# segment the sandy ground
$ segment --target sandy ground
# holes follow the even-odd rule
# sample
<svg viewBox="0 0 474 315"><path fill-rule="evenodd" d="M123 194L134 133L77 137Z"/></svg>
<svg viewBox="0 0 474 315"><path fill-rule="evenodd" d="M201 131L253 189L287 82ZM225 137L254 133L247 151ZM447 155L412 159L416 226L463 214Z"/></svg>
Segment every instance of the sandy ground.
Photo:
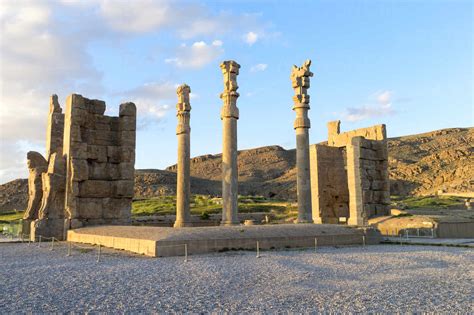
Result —
<svg viewBox="0 0 474 315"><path fill-rule="evenodd" d="M474 309L473 298L474 290L474 250L468 248L384 245L344 248L322 248L318 250L278 251L263 252L259 259L251 252L231 252L198 256L190 256L188 262L184 262L183 257L147 258L140 256L129 256L110 250L104 250L100 263L96 262L97 251L73 250L71 257L66 257L67 248L64 243L50 252L45 243L41 249L34 245L20 244L0 244L0 313L89 312L205 312L258 312L262 313L291 312L417 312L473 313Z"/></svg>

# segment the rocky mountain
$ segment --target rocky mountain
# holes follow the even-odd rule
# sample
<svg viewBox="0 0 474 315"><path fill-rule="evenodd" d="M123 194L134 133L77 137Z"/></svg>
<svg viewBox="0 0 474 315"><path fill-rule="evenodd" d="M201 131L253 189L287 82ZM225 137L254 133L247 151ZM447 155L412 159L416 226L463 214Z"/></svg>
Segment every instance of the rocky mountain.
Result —
<svg viewBox="0 0 474 315"><path fill-rule="evenodd" d="M432 194L442 189L447 192L474 192L474 128L452 128L414 135L392 138L388 140L389 154L389 170L391 182L391 192L395 195L421 195ZM239 180L239 193L243 195L260 195L282 199L294 200L296 196L295 150L286 150L279 146L268 146L254 149L239 151L238 158ZM221 155L204 155L191 159L191 191L196 194L221 195ZM176 164L164 170L137 170L135 178L135 198L145 198L176 193ZM27 202L27 180L19 179L0 186L0 210L23 209Z"/></svg>
<svg viewBox="0 0 474 315"><path fill-rule="evenodd" d="M27 207L28 201L28 179L16 179L0 186L0 213L8 211L17 210L23 210Z"/></svg>

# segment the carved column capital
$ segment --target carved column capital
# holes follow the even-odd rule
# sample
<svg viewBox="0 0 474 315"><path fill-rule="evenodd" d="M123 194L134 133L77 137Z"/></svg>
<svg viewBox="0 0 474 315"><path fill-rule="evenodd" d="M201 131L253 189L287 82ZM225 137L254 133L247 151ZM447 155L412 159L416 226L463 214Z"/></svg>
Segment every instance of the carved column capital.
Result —
<svg viewBox="0 0 474 315"><path fill-rule="evenodd" d="M237 76L239 73L240 66L237 62L230 60L232 61L225 61L220 64L220 67L222 71L224 80L224 91L220 95L220 97L223 101L223 106L221 110L221 119L228 118L232 118L239 119L239 111L236 105L237 99L239 97L237 80Z"/></svg>
<svg viewBox="0 0 474 315"><path fill-rule="evenodd" d="M310 121L307 116L307 112L310 108L310 97L307 90L310 88L310 79L313 75L309 68L311 64L311 60L306 60L302 67L293 66L290 77L294 91L293 102L294 102L293 109L296 113L296 118L294 124L294 129L301 128L310 128Z"/></svg>
<svg viewBox="0 0 474 315"><path fill-rule="evenodd" d="M176 131L177 135L184 133L190 133L190 128L189 124L191 107L190 104L190 96L191 91L190 87L186 84L181 84L177 89L178 102L176 106L178 123Z"/></svg>

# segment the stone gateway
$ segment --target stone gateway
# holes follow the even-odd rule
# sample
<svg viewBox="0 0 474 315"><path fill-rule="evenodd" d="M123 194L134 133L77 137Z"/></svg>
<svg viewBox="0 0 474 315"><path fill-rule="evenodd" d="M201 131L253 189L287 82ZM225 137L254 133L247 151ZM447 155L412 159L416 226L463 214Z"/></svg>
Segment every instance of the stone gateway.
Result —
<svg viewBox="0 0 474 315"><path fill-rule="evenodd" d="M136 106L132 103L120 104L119 117L105 116L105 102L98 100L90 100L74 93L67 98L66 113L63 114L55 94L51 97L47 131L46 151L48 155L46 160L37 152L28 152L28 163L30 171L29 186L29 206L24 218L24 233L30 233L31 240L36 240L40 236L64 239L68 229L91 225L128 223L130 219L134 185L135 142L136 124Z"/></svg>

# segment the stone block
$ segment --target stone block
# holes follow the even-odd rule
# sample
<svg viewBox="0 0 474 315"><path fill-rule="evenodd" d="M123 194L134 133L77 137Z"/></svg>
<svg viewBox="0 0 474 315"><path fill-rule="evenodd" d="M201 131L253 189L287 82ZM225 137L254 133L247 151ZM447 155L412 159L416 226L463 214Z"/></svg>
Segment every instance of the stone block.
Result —
<svg viewBox="0 0 474 315"><path fill-rule="evenodd" d="M89 171L87 161L83 159L72 158L70 161L71 161L71 180L76 182L83 181L87 180L89 176Z"/></svg>
<svg viewBox="0 0 474 315"><path fill-rule="evenodd" d="M103 197L109 197L111 194L111 186L109 181L101 180L88 180L79 184L79 189L81 198L82 197L94 197L98 198Z"/></svg>
<svg viewBox="0 0 474 315"><path fill-rule="evenodd" d="M110 117L110 125L111 131L119 131L120 123L120 117Z"/></svg>
<svg viewBox="0 0 474 315"><path fill-rule="evenodd" d="M89 104L89 111L94 114L96 114L103 115L106 109L106 105L104 101L100 100L97 100L93 99L95 100L90 100Z"/></svg>
<svg viewBox="0 0 474 315"><path fill-rule="evenodd" d="M108 175L111 180L117 180L122 179L120 173L120 164L110 163L107 164Z"/></svg>
<svg viewBox="0 0 474 315"><path fill-rule="evenodd" d="M136 129L136 117L134 116L121 116L119 122L119 129L122 131L135 131Z"/></svg>
<svg viewBox="0 0 474 315"><path fill-rule="evenodd" d="M120 149L120 162L122 162L134 164L135 162L135 147L133 146L121 146Z"/></svg>
<svg viewBox="0 0 474 315"><path fill-rule="evenodd" d="M119 180L111 182L112 194L115 197L126 197L133 198L134 190L134 181L132 180Z"/></svg>
<svg viewBox="0 0 474 315"><path fill-rule="evenodd" d="M364 206L363 207L367 217L371 217L375 215L376 213L376 209L375 204L364 204Z"/></svg>
<svg viewBox="0 0 474 315"><path fill-rule="evenodd" d="M373 192L370 190L363 190L363 203L365 204L372 203L373 201Z"/></svg>
<svg viewBox="0 0 474 315"><path fill-rule="evenodd" d="M132 163L120 163L118 167L119 171L120 178L124 180L134 180L134 164Z"/></svg>
<svg viewBox="0 0 474 315"><path fill-rule="evenodd" d="M121 161L121 147L117 146L107 146L107 154L108 162L113 163L120 163Z"/></svg>
<svg viewBox="0 0 474 315"><path fill-rule="evenodd" d="M79 182L74 182L74 181L71 183L67 183L67 184L69 188L69 192L70 196L75 197L79 196L80 194L79 186Z"/></svg>
<svg viewBox="0 0 474 315"><path fill-rule="evenodd" d="M99 162L107 162L107 146L95 145L89 145L87 149L88 153L88 160L96 160Z"/></svg>
<svg viewBox="0 0 474 315"><path fill-rule="evenodd" d="M374 190L384 190L385 185L385 181L377 180L373 180L375 181L372 181L371 185L371 189Z"/></svg>
<svg viewBox="0 0 474 315"><path fill-rule="evenodd" d="M108 165L107 163L92 161L90 162L89 163L89 179L96 180L109 180L111 179L109 174Z"/></svg>
<svg viewBox="0 0 474 315"><path fill-rule="evenodd" d="M87 143L77 142L71 142L71 147L69 152L70 156L69 158L83 159L87 159Z"/></svg>
<svg viewBox="0 0 474 315"><path fill-rule="evenodd" d="M132 200L129 198L105 198L103 200L104 218L108 219L112 218L119 219L129 219L131 215L131 206Z"/></svg>
<svg viewBox="0 0 474 315"><path fill-rule="evenodd" d="M126 103L124 103L120 105L119 114L120 117L127 116L136 116L136 107L134 103L130 102Z"/></svg>
<svg viewBox="0 0 474 315"><path fill-rule="evenodd" d="M128 146L135 147L136 143L136 132L134 131L122 131L120 135L120 145L124 146Z"/></svg>
<svg viewBox="0 0 474 315"><path fill-rule="evenodd" d="M102 218L103 213L102 198L78 198L78 218L97 219Z"/></svg>

